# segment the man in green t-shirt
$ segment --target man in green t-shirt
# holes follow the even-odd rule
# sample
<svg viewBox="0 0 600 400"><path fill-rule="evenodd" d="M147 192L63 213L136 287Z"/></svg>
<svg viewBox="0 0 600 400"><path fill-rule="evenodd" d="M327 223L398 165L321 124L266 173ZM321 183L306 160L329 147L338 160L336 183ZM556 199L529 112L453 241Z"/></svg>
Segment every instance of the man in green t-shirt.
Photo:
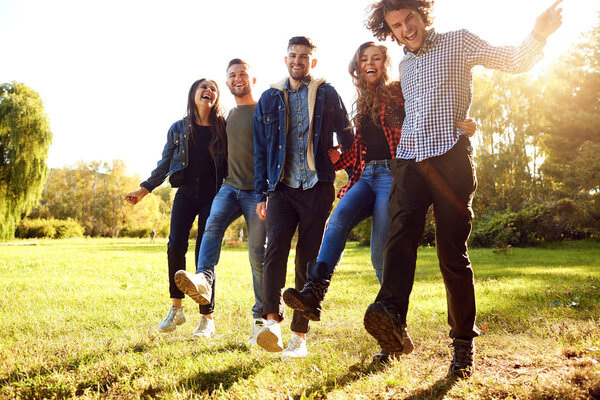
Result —
<svg viewBox="0 0 600 400"><path fill-rule="evenodd" d="M183 292L200 304L201 320L193 337L211 337L216 330L212 316L214 309L215 266L218 262L224 233L231 223L243 215L247 225L249 257L252 273L255 302L252 311L254 319L250 343L256 344L256 333L263 327L262 310L262 266L264 258L266 234L265 221L260 219L256 213L257 197L254 191L254 170L253 119L256 103L252 95L252 87L256 80L251 74L250 66L243 60L236 58L229 62L227 69L227 86L235 98L236 107L231 110L227 118L228 164L228 175L213 201L203 236L199 253L197 274L190 274L183 270L179 271L175 277L176 284Z"/></svg>

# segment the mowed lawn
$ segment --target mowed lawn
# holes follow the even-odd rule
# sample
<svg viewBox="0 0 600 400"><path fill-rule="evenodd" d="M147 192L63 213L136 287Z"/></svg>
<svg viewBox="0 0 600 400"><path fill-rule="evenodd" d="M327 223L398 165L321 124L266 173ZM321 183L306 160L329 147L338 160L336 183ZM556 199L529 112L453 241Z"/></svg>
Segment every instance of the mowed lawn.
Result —
<svg viewBox="0 0 600 400"><path fill-rule="evenodd" d="M376 368L369 362L378 345L364 330L362 320L365 309L375 298L379 286L369 262L369 248L349 244L326 298L321 322L313 323L307 340L309 357L295 361L282 361L279 356L248 345L253 297L246 249L224 249L218 268L216 324L217 336L207 341L190 339L199 318L196 305L188 299L184 300L187 322L170 335L159 334L155 328L169 309L166 267L166 241L89 239L38 242L39 246L0 246L0 398L128 398L330 399L600 399L600 242L571 242L526 249L514 248L496 255L491 249L474 249L470 252L475 272L479 324L484 334L476 340L476 371L469 380L454 382L445 379L452 350L449 346L445 293L434 248L420 249L408 323L409 331L415 343L415 351L383 368ZM289 338L289 317L282 324L285 346ZM193 269L193 243L189 243L188 270ZM288 285L293 281L293 258L289 258Z"/></svg>

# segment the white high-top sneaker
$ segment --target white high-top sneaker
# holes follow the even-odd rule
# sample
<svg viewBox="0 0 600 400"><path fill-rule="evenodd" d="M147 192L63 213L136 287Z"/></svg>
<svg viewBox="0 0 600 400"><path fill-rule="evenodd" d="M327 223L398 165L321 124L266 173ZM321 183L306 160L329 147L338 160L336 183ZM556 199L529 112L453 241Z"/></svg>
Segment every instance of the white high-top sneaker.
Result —
<svg viewBox="0 0 600 400"><path fill-rule="evenodd" d="M192 335L194 339L198 339L203 337L205 338L209 338L215 334L215 326L214 319L210 319L202 315L201 316L200 321L198 326L196 330Z"/></svg>
<svg viewBox="0 0 600 400"><path fill-rule="evenodd" d="M272 352L279 352L283 350L283 345L281 337L281 330L280 325L277 321L273 320L267 320L263 327L258 332L256 341L258 345L267 351Z"/></svg>
<svg viewBox="0 0 600 400"><path fill-rule="evenodd" d="M191 274L184 270L180 270L175 273L174 279L178 288L200 305L209 305L211 298L212 286L211 284L203 273Z"/></svg>
<svg viewBox="0 0 600 400"><path fill-rule="evenodd" d="M167 315L164 319L158 326L158 331L162 333L167 333L172 332L180 325L186 322L185 316L183 312L183 308L177 308L172 306L169 311Z"/></svg>
<svg viewBox="0 0 600 400"><path fill-rule="evenodd" d="M290 340L288 347L282 353L281 357L285 359L292 358L297 358L306 357L307 353L306 340L299 335L293 333Z"/></svg>
<svg viewBox="0 0 600 400"><path fill-rule="evenodd" d="M265 321L261 318L257 319L254 319L252 326L251 335L248 341L248 344L253 345L257 345L257 338L259 331L263 328Z"/></svg>

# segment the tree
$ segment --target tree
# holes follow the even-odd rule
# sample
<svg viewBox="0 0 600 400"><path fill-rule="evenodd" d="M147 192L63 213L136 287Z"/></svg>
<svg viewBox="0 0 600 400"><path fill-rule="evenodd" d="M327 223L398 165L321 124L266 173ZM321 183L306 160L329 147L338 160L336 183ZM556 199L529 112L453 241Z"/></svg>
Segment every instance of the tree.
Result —
<svg viewBox="0 0 600 400"><path fill-rule="evenodd" d="M53 138L40 96L33 90L21 83L13 82L0 85L0 238L5 239L14 237L15 229L23 214L27 214L36 204L41 195L48 170L46 163L49 147Z"/></svg>
<svg viewBox="0 0 600 400"><path fill-rule="evenodd" d="M600 190L600 159L597 155L600 151L600 19L598 25L585 35L581 41L553 65L549 75L549 82L545 90L546 106L546 117L549 122L543 144L546 155L542 168L545 177L549 182L554 196L560 198L567 197L576 200L589 199L592 193L598 194Z"/></svg>
<svg viewBox="0 0 600 400"><path fill-rule="evenodd" d="M542 125L544 121L541 115L541 84L528 74L512 75L494 71L475 75L475 91L471 115L477 119L479 126L476 139L479 143L477 154L478 192L474 202L477 213L488 211L502 211L508 209L519 209L524 202L536 198L539 191L539 167L542 156L539 149Z"/></svg>

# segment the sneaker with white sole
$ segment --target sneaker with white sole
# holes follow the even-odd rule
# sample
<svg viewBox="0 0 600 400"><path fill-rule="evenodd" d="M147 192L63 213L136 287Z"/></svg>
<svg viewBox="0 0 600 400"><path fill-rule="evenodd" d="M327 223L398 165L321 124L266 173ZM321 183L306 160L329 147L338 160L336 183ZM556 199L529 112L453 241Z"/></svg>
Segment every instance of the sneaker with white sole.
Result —
<svg viewBox="0 0 600 400"><path fill-rule="evenodd" d="M183 312L183 308L177 308L172 306L169 311L167 315L164 319L158 326L158 331L162 333L167 333L172 332L180 325L186 322L185 316Z"/></svg>
<svg viewBox="0 0 600 400"><path fill-rule="evenodd" d="M299 358L306 357L307 353L306 340L299 335L293 333L290 340L288 347L283 351L281 357L285 359L288 358Z"/></svg>
<svg viewBox="0 0 600 400"><path fill-rule="evenodd" d="M203 337L205 338L209 338L215 334L215 326L214 319L210 319L202 315L201 316L200 321L198 326L196 330L192 335L194 339L199 339Z"/></svg>
<svg viewBox="0 0 600 400"><path fill-rule="evenodd" d="M177 286L180 290L191 298L197 303L201 305L208 305L211 299L212 285L203 273L191 274L184 270L180 270L175 273L174 280Z"/></svg>
<svg viewBox="0 0 600 400"><path fill-rule="evenodd" d="M264 349L269 352L279 352L283 350L283 345L281 337L281 329L280 325L277 321L273 320L268 320L264 325L258 332L256 340L257 344Z"/></svg>
<svg viewBox="0 0 600 400"><path fill-rule="evenodd" d="M253 345L257 345L257 336L259 331L263 328L264 324L264 320L261 318L257 319L254 319L252 326L251 335L248 341L248 344Z"/></svg>

